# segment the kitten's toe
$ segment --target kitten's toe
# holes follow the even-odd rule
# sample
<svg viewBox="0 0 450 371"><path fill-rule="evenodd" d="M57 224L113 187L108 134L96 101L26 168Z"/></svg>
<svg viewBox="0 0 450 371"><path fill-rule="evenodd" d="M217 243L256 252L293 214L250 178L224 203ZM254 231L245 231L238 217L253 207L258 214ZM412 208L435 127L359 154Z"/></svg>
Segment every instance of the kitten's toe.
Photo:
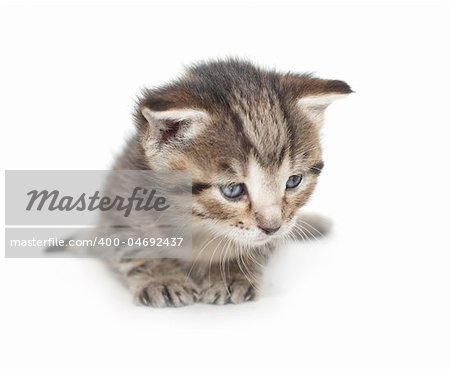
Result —
<svg viewBox="0 0 450 371"><path fill-rule="evenodd" d="M195 285L189 282L185 283L172 280L165 281L153 281L148 283L139 289L136 294L136 301L141 304L148 306L161 308L162 307L179 307L193 304L197 301L198 293Z"/></svg>
<svg viewBox="0 0 450 371"><path fill-rule="evenodd" d="M235 281L230 285L231 299L231 303L237 304L248 301L251 301L255 299L257 295L257 291L256 287L252 284L248 282L239 281Z"/></svg>
<svg viewBox="0 0 450 371"><path fill-rule="evenodd" d="M222 305L228 303L230 300L230 294L227 286L222 282L218 282L220 283L215 283L203 290L201 294L200 301L207 304L213 304Z"/></svg>
<svg viewBox="0 0 450 371"><path fill-rule="evenodd" d="M257 291L255 287L248 282L242 281L235 281L230 284L226 284L222 282L214 284L204 290L201 295L200 301L204 303L221 305L230 303L237 304L253 300L256 298Z"/></svg>
<svg viewBox="0 0 450 371"><path fill-rule="evenodd" d="M169 296L172 298L173 306L177 307L194 304L198 299L199 294L196 287L188 285L188 286L180 284L176 284L168 287Z"/></svg>

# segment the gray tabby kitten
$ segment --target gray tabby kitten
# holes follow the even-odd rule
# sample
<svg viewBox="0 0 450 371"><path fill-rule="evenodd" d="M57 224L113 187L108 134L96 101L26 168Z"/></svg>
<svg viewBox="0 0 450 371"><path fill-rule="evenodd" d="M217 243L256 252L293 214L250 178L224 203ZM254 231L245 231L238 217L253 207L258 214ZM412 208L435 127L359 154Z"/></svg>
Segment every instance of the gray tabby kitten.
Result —
<svg viewBox="0 0 450 371"><path fill-rule="evenodd" d="M233 59L196 64L189 68L180 79L158 88L144 91L139 101L135 115L137 130L113 169L156 170L186 170L192 173L193 256L191 260L171 259L112 259L111 263L120 273L131 290L137 302L154 307L181 306L200 302L214 304L239 303L252 300L258 295L264 266L277 243L287 237L298 236L319 227L299 218L299 210L307 201L314 189L323 165L319 135L325 109L334 99L344 97L353 91L344 81L319 79L307 74L282 73L259 68L248 62Z"/></svg>

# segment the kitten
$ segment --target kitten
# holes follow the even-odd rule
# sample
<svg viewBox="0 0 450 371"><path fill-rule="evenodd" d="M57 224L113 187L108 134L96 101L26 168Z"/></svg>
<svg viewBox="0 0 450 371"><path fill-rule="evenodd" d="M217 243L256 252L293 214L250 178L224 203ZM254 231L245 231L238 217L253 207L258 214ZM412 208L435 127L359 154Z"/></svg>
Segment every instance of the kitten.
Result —
<svg viewBox="0 0 450 371"><path fill-rule="evenodd" d="M177 80L160 88L144 91L138 103L135 115L136 133L116 163L114 169L161 170L188 170L192 175L193 254L191 260L171 259L112 259L113 266L121 273L137 302L154 307L181 306L200 302L214 304L239 303L255 299L259 293L263 268L277 243L289 236L303 233L309 226L297 216L299 211L311 195L323 166L319 135L325 109L333 100L346 96L353 91L344 81L319 79L308 74L281 73L259 68L248 62L230 59L193 65Z"/></svg>

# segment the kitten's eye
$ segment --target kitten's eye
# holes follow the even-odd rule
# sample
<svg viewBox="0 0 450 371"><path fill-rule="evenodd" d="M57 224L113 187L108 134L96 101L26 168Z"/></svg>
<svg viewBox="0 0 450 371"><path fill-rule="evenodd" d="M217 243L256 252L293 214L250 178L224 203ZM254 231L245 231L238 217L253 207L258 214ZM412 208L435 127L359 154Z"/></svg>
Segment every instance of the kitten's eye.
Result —
<svg viewBox="0 0 450 371"><path fill-rule="evenodd" d="M221 192L226 198L231 199L237 199L245 193L245 188L244 184L238 183L240 184L231 184L223 186L220 186L220 190Z"/></svg>
<svg viewBox="0 0 450 371"><path fill-rule="evenodd" d="M286 189L290 189L295 188L300 184L303 178L304 177L300 174L300 175L291 175L286 183Z"/></svg>

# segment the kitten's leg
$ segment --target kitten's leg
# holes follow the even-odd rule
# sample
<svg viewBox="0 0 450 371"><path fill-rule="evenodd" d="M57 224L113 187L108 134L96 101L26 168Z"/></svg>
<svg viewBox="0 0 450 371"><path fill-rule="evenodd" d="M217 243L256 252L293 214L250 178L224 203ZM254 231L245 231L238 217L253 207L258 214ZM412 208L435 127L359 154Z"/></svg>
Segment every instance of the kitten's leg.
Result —
<svg viewBox="0 0 450 371"><path fill-rule="evenodd" d="M136 303L154 307L178 307L192 304L197 301L198 293L198 287L191 279L187 278L186 267L183 261L176 259L132 259L119 261L112 264L115 269L119 271L125 282L130 289L134 297Z"/></svg>
<svg viewBox="0 0 450 371"><path fill-rule="evenodd" d="M256 299L260 293L262 281L262 271L267 260L267 256L258 256L256 254L246 256L242 256L238 259L227 261L220 265L218 264L209 267L201 278L201 288L200 301L209 304L224 304L231 303L236 304Z"/></svg>

